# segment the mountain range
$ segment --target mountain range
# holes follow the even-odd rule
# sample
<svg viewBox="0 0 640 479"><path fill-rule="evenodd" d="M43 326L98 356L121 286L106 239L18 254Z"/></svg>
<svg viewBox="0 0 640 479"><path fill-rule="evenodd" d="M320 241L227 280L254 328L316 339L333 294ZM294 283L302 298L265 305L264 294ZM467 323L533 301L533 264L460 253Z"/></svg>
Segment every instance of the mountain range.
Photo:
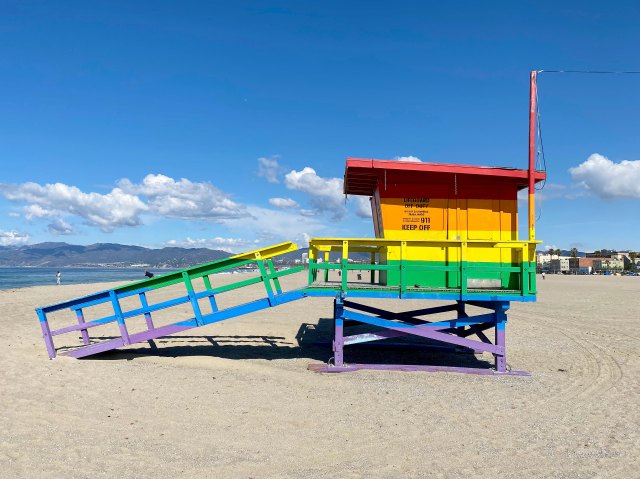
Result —
<svg viewBox="0 0 640 479"><path fill-rule="evenodd" d="M112 243L100 243L89 245L73 245L61 242L46 242L32 245L12 246L0 246L0 267L131 267L168 268L183 268L228 257L232 253L205 248L191 248L169 247L154 249L137 246ZM301 259L301 255L308 252L308 248L301 248L274 259L277 263L282 264L292 263L296 260ZM357 253L349 256L358 261L367 261L368 254ZM336 253L332 253L331 261L335 261L340 256ZM561 255L570 255L569 251L562 250ZM581 257L586 254L580 251L577 256Z"/></svg>
<svg viewBox="0 0 640 479"><path fill-rule="evenodd" d="M0 246L0 266L6 267L117 267L146 266L152 268L182 268L227 257L232 254L224 251L201 248L192 248L168 247L157 249L111 243L101 243L89 245L73 245L61 242L46 242L32 245L14 246Z"/></svg>

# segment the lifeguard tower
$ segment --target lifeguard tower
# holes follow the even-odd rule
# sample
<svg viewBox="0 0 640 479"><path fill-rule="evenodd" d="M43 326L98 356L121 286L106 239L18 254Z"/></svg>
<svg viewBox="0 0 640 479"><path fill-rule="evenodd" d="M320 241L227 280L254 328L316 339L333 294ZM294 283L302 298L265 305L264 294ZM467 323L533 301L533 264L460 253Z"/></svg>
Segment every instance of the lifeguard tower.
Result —
<svg viewBox="0 0 640 479"><path fill-rule="evenodd" d="M344 364L344 346L408 335L418 336L480 352L485 350L495 355L497 372L506 373L504 328L510 301L535 301L536 290L535 240L518 239L518 191L529 187L530 173L534 184L546 178L544 172L504 168L363 159L347 159L344 181L345 194L370 196L375 239L320 238L310 241L309 291L316 295L323 289L340 292L335 308L334 369L390 368L434 370L434 366ZM451 305L398 313L374 308L355 302L351 298L435 299L454 301ZM376 333L344 336L344 321L369 324L382 330ZM450 311L454 316L451 320L431 322L424 317ZM470 317L467 313L467 305L488 309L491 313ZM367 281L353 281L353 270L368 271ZM482 331L496 330L493 344ZM361 264L363 252L369 255L369 264ZM339 254L339 260L332 262L331 252ZM330 277L329 271L340 270L339 275ZM467 339L474 334L480 341Z"/></svg>
<svg viewBox="0 0 640 479"><path fill-rule="evenodd" d="M309 367L320 372L339 372L363 369L388 369L461 372L484 374L525 374L519 371L508 371L506 360L505 328L510 301L535 301L536 293L534 201L536 183L545 180L545 172L535 170L536 71L531 73L529 120L529 169L392 161L348 158L344 178L344 194L370 197L375 238L313 238L309 244L308 282L296 289L284 292L279 278L303 270L303 266L277 271L271 258L296 250L296 244L283 243L35 309L50 359L59 354L80 358L200 327L311 296L333 297L333 360ZM345 361L345 347L403 337L428 339L423 346L447 347L474 353L492 353L496 368L416 364L356 364ZM263 283L265 296L247 303L221 308L217 300L218 296L255 283ZM258 275L228 284L216 284L216 273L228 272L250 264L257 265ZM398 312L361 302L367 299L393 299L396 307L404 300L425 300L421 308ZM518 191L528 188L528 239L518 238ZM73 324L52 330L50 316L70 311ZM56 349L53 338L62 334L75 335L75 342ZM115 324L109 336L93 334L89 331ZM170 321L158 322L155 313L171 309ZM184 314L184 305L190 306L188 318L177 319ZM427 306L432 299L446 302ZM486 333L493 328L493 341Z"/></svg>

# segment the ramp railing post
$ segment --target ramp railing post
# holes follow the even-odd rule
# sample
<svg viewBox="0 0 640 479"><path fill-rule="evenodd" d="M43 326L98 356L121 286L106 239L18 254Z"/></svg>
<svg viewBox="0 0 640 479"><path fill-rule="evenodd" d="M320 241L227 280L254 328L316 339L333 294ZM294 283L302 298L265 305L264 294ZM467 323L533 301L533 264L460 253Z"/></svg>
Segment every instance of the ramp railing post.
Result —
<svg viewBox="0 0 640 479"><path fill-rule="evenodd" d="M371 251L370 256L370 263L371 265L375 265L376 261L376 253ZM370 283L373 284L375 283L375 269L372 268L370 272Z"/></svg>
<svg viewBox="0 0 640 479"><path fill-rule="evenodd" d="M273 304L274 300L274 296L272 287L271 287L269 274L267 272L264 263L264 259L263 261L261 257L258 252L256 255L256 259L263 283L264 283L270 304Z"/></svg>
<svg viewBox="0 0 640 479"><path fill-rule="evenodd" d="M197 298L195 294L192 282L188 272L184 271L182 273L182 277L185 284L190 302L191 303L197 325L202 325L202 314L198 302Z"/></svg>
<svg viewBox="0 0 640 479"><path fill-rule="evenodd" d="M151 313L147 310L144 314L145 319L148 330L152 330L154 329L154 325L152 319ZM141 302L142 307L145 309L149 308L145 293L143 292L138 294Z"/></svg>
<svg viewBox="0 0 640 479"><path fill-rule="evenodd" d="M400 298L406 293L408 277L407 279L407 264L406 260L407 256L407 241L401 241L400 246L400 270L399 274L400 280Z"/></svg>
<svg viewBox="0 0 640 479"><path fill-rule="evenodd" d="M112 305L123 341L124 345L130 345L130 340L127 328L125 323L124 318L118 298L114 290L110 290L109 295L111 299Z"/></svg>
<svg viewBox="0 0 640 479"><path fill-rule="evenodd" d="M346 239L342 241L341 260L341 287L342 291L347 291L348 287L349 272L348 267L349 247L349 243ZM328 272L328 268L326 271Z"/></svg>
<svg viewBox="0 0 640 479"><path fill-rule="evenodd" d="M281 286L278 278L277 277L273 277L273 282L277 293L281 295L282 291ZM267 261L268 268L271 275L275 275L276 271L272 261L273 260L269 259Z"/></svg>
<svg viewBox="0 0 640 479"><path fill-rule="evenodd" d="M329 265L330 257L330 253L329 251L325 251L324 254L324 264L328 266ZM327 267L324 271L324 281L325 283L328 282L329 278L329 270Z"/></svg>
<svg viewBox="0 0 640 479"><path fill-rule="evenodd" d="M87 329L81 329L81 334L84 346L85 345L89 345L90 341ZM81 308L80 308L76 310L76 314L78 321L79 324L85 324L85 320L83 312Z"/></svg>
<svg viewBox="0 0 640 479"><path fill-rule="evenodd" d="M467 242L461 242L459 247L460 265L460 291L461 299L464 299L468 292L467 271L468 266L467 261Z"/></svg>
<svg viewBox="0 0 640 479"><path fill-rule="evenodd" d="M203 280L205 287L211 294L208 296L213 313L219 310L217 303L215 299L215 295L210 292L213 290L210 279L208 275L204 275L206 276L203 276Z"/></svg>
<svg viewBox="0 0 640 479"><path fill-rule="evenodd" d="M44 340L50 360L56 358L56 351L54 346L52 337L50 329L46 315L42 309L38 308L36 310L38 316L42 331Z"/></svg>

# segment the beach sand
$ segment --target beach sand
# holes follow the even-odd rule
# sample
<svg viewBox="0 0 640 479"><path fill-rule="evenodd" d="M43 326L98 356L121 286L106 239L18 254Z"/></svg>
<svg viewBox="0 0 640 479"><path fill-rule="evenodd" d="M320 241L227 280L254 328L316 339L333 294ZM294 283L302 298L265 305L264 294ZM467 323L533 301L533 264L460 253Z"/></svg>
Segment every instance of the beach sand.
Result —
<svg viewBox="0 0 640 479"><path fill-rule="evenodd" d="M330 298L310 298L154 341L155 349L145 343L94 359L48 358L33 308L115 286L107 284L49 286L0 291L0 404L0 476L8 478L92 478L103 477L260 478L283 477L330 478L466 477L517 478L638 478L640 471L640 277L572 277L551 275L539 283L538 303L512 303L507 330L507 362L512 369L530 371L530 377L368 371L340 374L319 374L306 370L307 364L325 361L332 355L326 341L332 305ZM437 356L436 361L458 365L463 361L492 361L491 355L466 355ZM243 301L258 290L250 288L229 294L228 303ZM371 303L407 309L419 302L381 301ZM375 358L379 351L351 353L347 348L347 362L355 356ZM304 285L305 278L300 274L285 279L288 285ZM237 275L215 278L220 282L238 280ZM295 339L303 334L303 347Z"/></svg>

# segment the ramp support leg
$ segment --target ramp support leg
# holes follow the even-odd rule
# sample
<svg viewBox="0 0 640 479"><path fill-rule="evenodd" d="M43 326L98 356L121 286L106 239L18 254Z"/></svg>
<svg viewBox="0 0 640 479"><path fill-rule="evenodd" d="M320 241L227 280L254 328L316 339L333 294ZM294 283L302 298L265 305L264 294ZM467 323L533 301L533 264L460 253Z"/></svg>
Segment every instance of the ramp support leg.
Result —
<svg viewBox="0 0 640 479"><path fill-rule="evenodd" d="M498 352L494 353L496 372L501 373L506 372L506 345L505 332L507 318L506 317L506 312L509 307L509 303L502 303L496 306L495 313L496 318L495 325L495 345L499 348Z"/></svg>
<svg viewBox="0 0 640 479"><path fill-rule="evenodd" d="M336 297L334 301L334 338L333 342L334 364L337 367L342 367L344 363L344 334L343 336L344 328L344 308L343 299L340 297Z"/></svg>
<svg viewBox="0 0 640 479"><path fill-rule="evenodd" d="M50 359L54 359L56 356L56 351L54 346L52 337L50 329L46 315L39 307L36 311L38 316L42 331L44 340L48 354Z"/></svg>
<svg viewBox="0 0 640 479"><path fill-rule="evenodd" d="M334 373L367 369L414 371L439 371L477 374L528 375L525 371L507 371L505 344L505 330L509 301L459 301L455 304L402 312L398 313L384 310L344 299L344 294L334 299L334 336L332 345L334 364L310 364L309 369L319 372L327 372ZM476 367L429 365L417 364L366 364L344 363L344 346L374 342L404 336L428 339L439 344L426 344L425 347L450 348L462 348L467 351L493 354L495 361L495 369ZM345 322L365 324L378 328L371 332L350 334L348 327L345 335ZM440 313L451 310L458 317L454 319L429 321L423 317ZM470 315L464 310L467 304L488 310L484 313ZM493 343L482 331L493 328L495 331L495 339ZM469 339L474 334L478 339Z"/></svg>

